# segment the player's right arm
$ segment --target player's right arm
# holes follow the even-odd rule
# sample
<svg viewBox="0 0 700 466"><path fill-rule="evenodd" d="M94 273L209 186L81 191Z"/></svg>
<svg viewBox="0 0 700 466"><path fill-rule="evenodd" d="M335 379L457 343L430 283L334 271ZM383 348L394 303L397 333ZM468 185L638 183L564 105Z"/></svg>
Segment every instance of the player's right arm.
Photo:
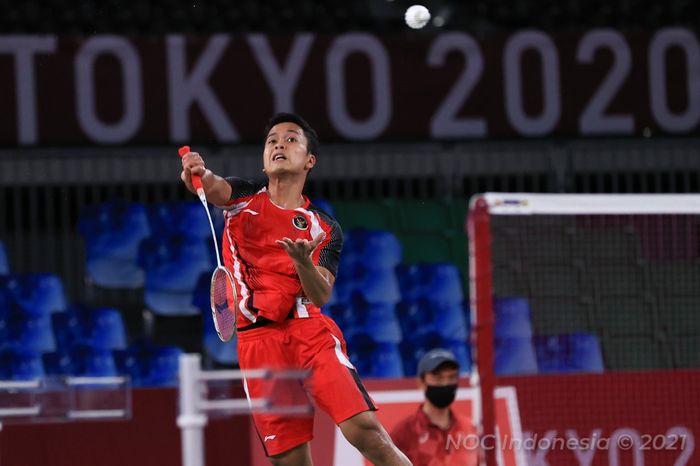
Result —
<svg viewBox="0 0 700 466"><path fill-rule="evenodd" d="M196 152L189 152L182 157L182 167L181 178L187 189L195 195L197 190L193 187L191 179L192 175L200 175L202 178L202 183L208 202L220 206L225 204L230 200L232 193L232 188L230 183L225 179L206 168L202 157Z"/></svg>

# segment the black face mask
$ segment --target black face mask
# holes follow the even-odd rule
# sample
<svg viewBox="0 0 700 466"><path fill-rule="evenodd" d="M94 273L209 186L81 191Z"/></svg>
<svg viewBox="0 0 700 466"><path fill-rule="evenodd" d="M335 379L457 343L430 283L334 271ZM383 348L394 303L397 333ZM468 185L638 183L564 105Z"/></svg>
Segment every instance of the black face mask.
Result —
<svg viewBox="0 0 700 466"><path fill-rule="evenodd" d="M456 396L457 384L452 385L438 386L428 385L425 394L426 398L437 408L446 408L453 402Z"/></svg>

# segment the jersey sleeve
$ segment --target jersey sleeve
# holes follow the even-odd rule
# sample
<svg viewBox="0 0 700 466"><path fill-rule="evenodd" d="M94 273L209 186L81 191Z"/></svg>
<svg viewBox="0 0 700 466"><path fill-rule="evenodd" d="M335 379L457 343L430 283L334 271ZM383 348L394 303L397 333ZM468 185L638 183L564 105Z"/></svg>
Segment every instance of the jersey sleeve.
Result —
<svg viewBox="0 0 700 466"><path fill-rule="evenodd" d="M246 180L236 177L228 177L224 179L228 182L232 189L230 200L222 207L229 207L238 202L252 196L261 188L261 184L250 180Z"/></svg>
<svg viewBox="0 0 700 466"><path fill-rule="evenodd" d="M322 244L322 248L320 252L318 265L325 268L330 271L333 276L337 277L338 266L343 245L343 234L340 225L335 221L329 222L330 230L330 239Z"/></svg>

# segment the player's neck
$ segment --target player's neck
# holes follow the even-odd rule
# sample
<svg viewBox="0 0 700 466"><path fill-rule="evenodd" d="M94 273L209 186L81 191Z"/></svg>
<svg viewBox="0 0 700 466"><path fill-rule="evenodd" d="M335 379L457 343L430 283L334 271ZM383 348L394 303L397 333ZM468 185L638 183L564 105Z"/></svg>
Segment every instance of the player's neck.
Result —
<svg viewBox="0 0 700 466"><path fill-rule="evenodd" d="M431 422L437 426L443 429L448 429L450 425L450 410L449 406L445 408L439 408L426 401L421 408Z"/></svg>
<svg viewBox="0 0 700 466"><path fill-rule="evenodd" d="M286 209L294 209L303 206L305 202L302 193L304 184L303 180L299 181L294 179L286 178L270 178L268 185L268 194L271 202L280 207Z"/></svg>

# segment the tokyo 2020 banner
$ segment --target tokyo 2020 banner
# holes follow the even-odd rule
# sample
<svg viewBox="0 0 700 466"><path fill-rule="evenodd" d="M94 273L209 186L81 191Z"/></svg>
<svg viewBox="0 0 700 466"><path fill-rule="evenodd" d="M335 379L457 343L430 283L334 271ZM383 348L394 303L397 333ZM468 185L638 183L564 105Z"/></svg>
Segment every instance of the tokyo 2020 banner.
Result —
<svg viewBox="0 0 700 466"><path fill-rule="evenodd" d="M82 37L5 35L0 38L0 105L2 109L0 145L166 144L183 142L216 143L259 142L266 119L276 111L295 111L306 117L319 131L324 141L515 138L658 135L696 135L700 133L700 44L696 32L681 28L670 28L644 33L626 34L606 28L562 35L530 30L478 39L463 30L434 34L411 33L386 36L355 32L326 37L309 33L291 36L235 35L136 37L105 35Z"/></svg>

